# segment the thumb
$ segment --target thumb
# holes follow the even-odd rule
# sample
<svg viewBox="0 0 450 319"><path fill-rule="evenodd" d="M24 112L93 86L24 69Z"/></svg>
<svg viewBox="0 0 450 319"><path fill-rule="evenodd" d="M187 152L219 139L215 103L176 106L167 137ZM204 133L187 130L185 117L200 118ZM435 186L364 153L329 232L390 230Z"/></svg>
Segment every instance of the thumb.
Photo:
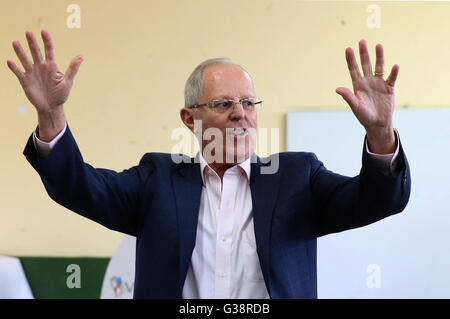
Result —
<svg viewBox="0 0 450 319"><path fill-rule="evenodd" d="M336 93L342 96L344 100L348 103L352 110L356 108L358 108L357 107L359 103L358 99L353 93L353 92L346 88L340 87L336 89Z"/></svg>
<svg viewBox="0 0 450 319"><path fill-rule="evenodd" d="M65 76L70 82L73 82L74 78L77 73L80 66L83 61L83 57L80 55L78 55L71 61L67 70Z"/></svg>

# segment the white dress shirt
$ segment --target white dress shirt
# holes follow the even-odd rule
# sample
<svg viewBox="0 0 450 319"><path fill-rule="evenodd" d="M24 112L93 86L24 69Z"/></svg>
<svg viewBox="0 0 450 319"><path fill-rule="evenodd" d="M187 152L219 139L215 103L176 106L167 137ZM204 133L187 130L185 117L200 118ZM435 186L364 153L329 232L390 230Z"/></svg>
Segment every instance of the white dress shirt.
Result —
<svg viewBox="0 0 450 319"><path fill-rule="evenodd" d="M186 299L209 298L234 299L269 298L256 249L256 243L253 220L252 203L250 185L250 177L251 171L250 158L243 162L228 169L225 173L222 182L218 175L206 162L199 153L200 166L203 183L196 236L196 241L187 275L181 296ZM370 152L366 142L366 150L386 173L395 169L397 155L399 150L399 142L395 154L375 154ZM36 137L37 128L33 134L34 145L41 156L47 156L66 130L67 122L65 128L49 143L42 142Z"/></svg>
<svg viewBox="0 0 450 319"><path fill-rule="evenodd" d="M252 203L250 187L250 158L243 162L228 169L224 174L222 183L217 173L210 167L199 152L200 165L203 183L195 245L183 290L182 297L187 299L194 298L218 298L222 299L249 298L269 298L256 249L256 242L253 222Z"/></svg>

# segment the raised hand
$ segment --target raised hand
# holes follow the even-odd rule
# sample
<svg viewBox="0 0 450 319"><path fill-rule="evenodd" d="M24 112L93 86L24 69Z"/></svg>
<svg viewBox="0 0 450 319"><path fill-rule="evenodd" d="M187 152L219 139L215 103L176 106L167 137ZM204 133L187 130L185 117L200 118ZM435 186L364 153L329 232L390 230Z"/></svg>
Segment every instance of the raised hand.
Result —
<svg viewBox="0 0 450 319"><path fill-rule="evenodd" d="M71 62L65 74L60 72L55 61L53 44L50 34L47 30L42 30L41 35L44 43L45 53L45 59L43 58L35 37L31 31L26 31L26 37L33 61L33 64L24 51L19 41L13 41L13 48L24 69L24 72L11 60L6 61L8 66L18 79L28 99L35 107L38 113L39 125L40 136L44 135L44 139L52 139L61 130L61 126L65 125L65 120L63 110L63 105L67 100L76 74L83 59L81 56L75 57Z"/></svg>
<svg viewBox="0 0 450 319"><path fill-rule="evenodd" d="M384 55L383 48L380 44L376 46L376 56L375 73L373 73L366 41L362 39L359 43L359 50L363 75L361 75L352 48L346 48L346 59L353 86L353 92L346 88L340 87L336 89L336 92L341 95L351 108L354 114L366 130L369 146L373 152L382 154L385 153L394 153L396 146L395 136L393 128L393 115L395 103L394 96L394 87L399 71L399 65L394 65L388 78L384 81Z"/></svg>

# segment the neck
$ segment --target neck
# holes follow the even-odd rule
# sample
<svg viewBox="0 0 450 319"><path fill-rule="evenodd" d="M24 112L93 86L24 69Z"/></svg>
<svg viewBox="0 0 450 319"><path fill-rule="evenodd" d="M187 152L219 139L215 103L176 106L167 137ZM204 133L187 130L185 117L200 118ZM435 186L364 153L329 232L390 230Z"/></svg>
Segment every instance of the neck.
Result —
<svg viewBox="0 0 450 319"><path fill-rule="evenodd" d="M218 162L216 161L217 159L213 157L213 158L207 156L205 157L202 151L202 160L214 171L215 171L222 181L224 175L227 170L239 164L243 163L248 160L250 156L244 156L244 158L239 158L236 156L234 156L233 160L229 160L229 159L224 162L220 161Z"/></svg>
<svg viewBox="0 0 450 319"><path fill-rule="evenodd" d="M220 163L213 162L207 164L217 173L221 180L222 182L223 178L223 177L226 171L227 170L232 167L238 164L236 163Z"/></svg>

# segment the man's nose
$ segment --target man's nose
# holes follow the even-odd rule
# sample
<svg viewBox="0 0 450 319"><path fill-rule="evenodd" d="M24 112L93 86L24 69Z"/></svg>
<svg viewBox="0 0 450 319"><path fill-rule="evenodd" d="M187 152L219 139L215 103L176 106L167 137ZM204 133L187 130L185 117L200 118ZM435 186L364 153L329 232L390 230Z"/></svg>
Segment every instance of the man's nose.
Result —
<svg viewBox="0 0 450 319"><path fill-rule="evenodd" d="M239 120L243 118L245 114L245 111L241 103L239 102L235 102L234 107L232 111L232 112L231 116L233 120Z"/></svg>

